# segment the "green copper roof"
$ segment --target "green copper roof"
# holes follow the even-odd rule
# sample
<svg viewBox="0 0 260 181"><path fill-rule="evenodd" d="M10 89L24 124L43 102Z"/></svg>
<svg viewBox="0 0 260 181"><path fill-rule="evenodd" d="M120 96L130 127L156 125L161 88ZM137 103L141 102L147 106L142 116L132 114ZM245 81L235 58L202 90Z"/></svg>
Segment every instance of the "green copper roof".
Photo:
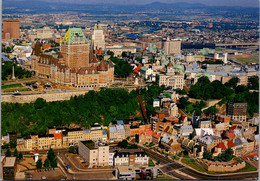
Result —
<svg viewBox="0 0 260 181"><path fill-rule="evenodd" d="M88 42L88 41L85 36L81 28L69 28L65 35L63 39L61 39L61 44L83 44Z"/></svg>
<svg viewBox="0 0 260 181"><path fill-rule="evenodd" d="M168 65L169 61L167 60L163 63L161 64L163 65Z"/></svg>
<svg viewBox="0 0 260 181"><path fill-rule="evenodd" d="M102 30L102 28L99 24L95 24L94 29L95 30Z"/></svg>
<svg viewBox="0 0 260 181"><path fill-rule="evenodd" d="M200 52L204 55L206 55L210 53L214 53L214 50L212 50L208 48L203 48Z"/></svg>
<svg viewBox="0 0 260 181"><path fill-rule="evenodd" d="M195 75L196 77L205 76L209 78L211 77L210 74L201 72L199 73L198 73Z"/></svg>

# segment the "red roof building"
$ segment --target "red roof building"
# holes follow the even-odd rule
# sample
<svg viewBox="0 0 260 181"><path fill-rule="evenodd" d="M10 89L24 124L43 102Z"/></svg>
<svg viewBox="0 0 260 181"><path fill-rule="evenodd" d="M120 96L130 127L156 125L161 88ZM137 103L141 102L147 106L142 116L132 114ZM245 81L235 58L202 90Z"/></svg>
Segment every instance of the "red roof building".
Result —
<svg viewBox="0 0 260 181"><path fill-rule="evenodd" d="M226 150L227 149L224 143L222 142L220 142L217 146L216 144L216 148L221 148L221 150Z"/></svg>
<svg viewBox="0 0 260 181"><path fill-rule="evenodd" d="M227 144L228 148L235 147L236 145L235 144L232 140L228 140Z"/></svg>

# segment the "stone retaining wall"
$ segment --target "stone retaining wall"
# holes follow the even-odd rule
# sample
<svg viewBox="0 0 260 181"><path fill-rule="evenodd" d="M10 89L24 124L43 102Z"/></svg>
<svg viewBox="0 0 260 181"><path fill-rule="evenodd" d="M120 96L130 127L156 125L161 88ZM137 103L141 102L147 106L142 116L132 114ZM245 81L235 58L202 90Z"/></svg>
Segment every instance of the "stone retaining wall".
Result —
<svg viewBox="0 0 260 181"><path fill-rule="evenodd" d="M88 91L79 91L77 92L69 92L51 93L41 94L23 95L2 95L1 98L1 102L18 103L28 103L36 101L37 98L42 98L46 100L46 102L58 101L67 100L68 100L73 96L85 95Z"/></svg>

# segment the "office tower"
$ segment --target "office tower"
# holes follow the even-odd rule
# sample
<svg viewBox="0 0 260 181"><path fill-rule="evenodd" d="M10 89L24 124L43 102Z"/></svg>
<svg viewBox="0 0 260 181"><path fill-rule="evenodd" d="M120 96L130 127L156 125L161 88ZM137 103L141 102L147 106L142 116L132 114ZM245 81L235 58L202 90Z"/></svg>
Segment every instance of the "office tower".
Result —
<svg viewBox="0 0 260 181"><path fill-rule="evenodd" d="M20 21L18 20L3 20L3 27L4 39L19 39L20 33Z"/></svg>

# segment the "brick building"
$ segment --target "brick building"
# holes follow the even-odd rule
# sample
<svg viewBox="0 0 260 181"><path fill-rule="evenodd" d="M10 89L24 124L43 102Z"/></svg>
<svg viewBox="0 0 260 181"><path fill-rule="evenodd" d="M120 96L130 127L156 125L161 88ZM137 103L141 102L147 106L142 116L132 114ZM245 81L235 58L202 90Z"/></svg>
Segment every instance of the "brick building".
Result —
<svg viewBox="0 0 260 181"><path fill-rule="evenodd" d="M227 111L227 115L230 115L233 120L238 121L246 121L247 107L247 103L236 103L230 102L229 104L228 102Z"/></svg>
<svg viewBox="0 0 260 181"><path fill-rule="evenodd" d="M20 21L18 20L3 20L3 29L4 39L19 39L20 35Z"/></svg>

